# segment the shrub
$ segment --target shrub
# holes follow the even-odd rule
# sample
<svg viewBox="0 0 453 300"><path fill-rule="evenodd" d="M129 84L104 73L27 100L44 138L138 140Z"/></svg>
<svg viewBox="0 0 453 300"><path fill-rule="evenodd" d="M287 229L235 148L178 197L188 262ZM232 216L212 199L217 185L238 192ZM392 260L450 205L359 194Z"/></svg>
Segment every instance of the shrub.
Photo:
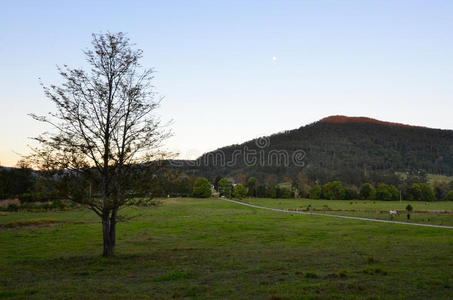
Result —
<svg viewBox="0 0 453 300"><path fill-rule="evenodd" d="M256 188L257 190L257 179L254 177L250 177L247 182L248 192L248 194L247 195L251 197L256 197L257 195Z"/></svg>
<svg viewBox="0 0 453 300"><path fill-rule="evenodd" d="M198 178L197 178L193 186L193 195L194 197L203 198L207 198L211 196L211 186L209 182L206 178L202 177Z"/></svg>
<svg viewBox="0 0 453 300"><path fill-rule="evenodd" d="M360 198L363 200L374 200L376 197L376 191L374 187L369 183L365 183L361 186L360 191Z"/></svg>
<svg viewBox="0 0 453 300"><path fill-rule="evenodd" d="M341 278L346 278L347 276L347 274L345 270L341 270L338 272L338 276Z"/></svg>
<svg viewBox="0 0 453 300"><path fill-rule="evenodd" d="M145 207L149 207L158 206L162 204L162 201L157 200L150 197L145 197L141 198L135 198L128 200L128 205L132 206Z"/></svg>
<svg viewBox="0 0 453 300"><path fill-rule="evenodd" d="M316 185L312 187L310 191L310 198L313 199L320 199L321 195L321 189L319 185Z"/></svg>
<svg viewBox="0 0 453 300"><path fill-rule="evenodd" d="M218 188L220 196L224 196L228 198L231 197L231 183L228 179L224 178L221 178L218 182Z"/></svg>
<svg viewBox="0 0 453 300"><path fill-rule="evenodd" d="M32 202L33 200L33 195L30 193L22 193L24 194L19 195L19 199L21 203L23 203Z"/></svg>
<svg viewBox="0 0 453 300"><path fill-rule="evenodd" d="M406 196L407 200L414 201L421 201L422 197L421 185L419 184L414 183L413 185L408 188L406 192Z"/></svg>
<svg viewBox="0 0 453 300"><path fill-rule="evenodd" d="M449 201L453 201L453 190L451 191L449 191L447 196L447 200Z"/></svg>
<svg viewBox="0 0 453 300"><path fill-rule="evenodd" d="M263 198L267 197L266 190L266 186L264 185L259 185L256 190L256 195L257 197L261 197Z"/></svg>
<svg viewBox="0 0 453 300"><path fill-rule="evenodd" d="M368 255L367 259L367 263L370 264L376 263L376 259L374 255L373 254L369 254L371 255Z"/></svg>
<svg viewBox="0 0 453 300"><path fill-rule="evenodd" d="M286 187L276 187L276 198L281 198L286 199L293 198L293 193Z"/></svg>
<svg viewBox="0 0 453 300"><path fill-rule="evenodd" d="M426 201L430 202L435 200L436 199L432 188L429 186L423 183L414 183L407 191L407 200L414 201Z"/></svg>
<svg viewBox="0 0 453 300"><path fill-rule="evenodd" d="M14 203L11 204L10 203L7 209L9 211L18 211L19 209L19 205L18 205Z"/></svg>
<svg viewBox="0 0 453 300"><path fill-rule="evenodd" d="M330 200L335 200L333 199L339 200L343 200L345 196L345 192L341 182L337 181L333 181L325 184L322 186L321 193L322 198Z"/></svg>
<svg viewBox="0 0 453 300"><path fill-rule="evenodd" d="M376 192L376 199L387 201L395 201L399 199L399 190L393 185L380 184L377 189Z"/></svg>
<svg viewBox="0 0 453 300"><path fill-rule="evenodd" d="M373 275L374 274L376 274L387 275L387 271L378 266L368 266L361 271L364 273Z"/></svg>
<svg viewBox="0 0 453 300"><path fill-rule="evenodd" d="M247 196L247 188L245 187L241 184L237 184L233 189L233 196L234 198L241 199Z"/></svg>
<svg viewBox="0 0 453 300"><path fill-rule="evenodd" d="M433 187L433 189L436 199L440 201L444 201L447 200L449 188L449 184L445 182L434 182Z"/></svg>
<svg viewBox="0 0 453 300"><path fill-rule="evenodd" d="M422 184L422 189L423 201L426 201L431 202L436 200L436 198L433 189L429 186L425 184Z"/></svg>
<svg viewBox="0 0 453 300"><path fill-rule="evenodd" d="M392 195L389 189L388 185L384 184L380 184L377 189L376 192L376 199L381 200L388 201L392 200Z"/></svg>
<svg viewBox="0 0 453 300"><path fill-rule="evenodd" d="M392 200L396 201L400 199L400 191L393 185L389 185L388 187L390 192L392 195L391 200Z"/></svg>
<svg viewBox="0 0 453 300"><path fill-rule="evenodd" d="M406 206L406 209L408 212L412 212L413 211L413 207L409 204Z"/></svg>
<svg viewBox="0 0 453 300"><path fill-rule="evenodd" d="M316 273L312 272L309 272L305 273L304 277L307 278L317 278L319 277Z"/></svg>
<svg viewBox="0 0 453 300"><path fill-rule="evenodd" d="M353 187L349 187L345 188L345 200L354 200L359 199L359 194L356 186L351 186Z"/></svg>
<svg viewBox="0 0 453 300"><path fill-rule="evenodd" d="M59 200L54 200L56 201L52 201L50 205L50 208L55 209L64 209L66 207L64 203L63 202Z"/></svg>

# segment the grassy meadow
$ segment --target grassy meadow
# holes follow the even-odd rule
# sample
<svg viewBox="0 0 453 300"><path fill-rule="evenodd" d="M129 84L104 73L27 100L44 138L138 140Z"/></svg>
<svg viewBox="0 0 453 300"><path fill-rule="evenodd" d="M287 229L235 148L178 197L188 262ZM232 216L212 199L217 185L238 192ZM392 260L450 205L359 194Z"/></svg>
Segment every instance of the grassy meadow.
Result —
<svg viewBox="0 0 453 300"><path fill-rule="evenodd" d="M244 202L262 206L290 210L300 210L305 211L308 209L313 212L320 212L328 214L332 214L362 217L378 219L389 220L389 210L397 210L400 216L396 216L391 220L416 223L453 226L453 202L449 201L437 202L403 201L387 201L353 200L320 200L300 199L296 200L292 199L249 199ZM414 208L410 215L410 220L407 220L407 213L406 208L409 204Z"/></svg>
<svg viewBox="0 0 453 300"><path fill-rule="evenodd" d="M79 209L64 211L4 213L0 216L0 298L56 299L133 299L334 299L449 299L453 298L453 230L378 223L314 216L285 214L246 207L216 199L162 199L162 205L154 208L126 208L122 214L133 218L118 225L116 256L110 259L100 257L102 244L100 223L97 216L89 210ZM312 200L312 208L343 214L389 216L375 212L393 209L403 210L408 202L356 201L334 201ZM453 202L411 203L415 211L414 218L430 218L430 223L439 214L428 211L453 209ZM308 206L310 200L250 199L245 201L264 206L292 209ZM453 215L441 214L445 225L452 224Z"/></svg>

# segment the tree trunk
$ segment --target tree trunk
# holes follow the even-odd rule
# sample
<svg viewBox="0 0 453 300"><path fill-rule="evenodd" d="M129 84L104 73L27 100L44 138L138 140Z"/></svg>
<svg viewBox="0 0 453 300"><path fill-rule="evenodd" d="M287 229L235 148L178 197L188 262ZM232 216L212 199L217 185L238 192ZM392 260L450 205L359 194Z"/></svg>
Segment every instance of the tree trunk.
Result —
<svg viewBox="0 0 453 300"><path fill-rule="evenodd" d="M110 239L113 251L116 244L116 226L117 208L113 208L110 220ZM112 253L113 255L113 252Z"/></svg>
<svg viewBox="0 0 453 300"><path fill-rule="evenodd" d="M116 238L115 234L116 232L116 212L114 216L113 212L112 211L112 216L110 219L108 214L103 216L102 218L103 238L103 252L102 256L105 257L110 257L114 255L115 240Z"/></svg>

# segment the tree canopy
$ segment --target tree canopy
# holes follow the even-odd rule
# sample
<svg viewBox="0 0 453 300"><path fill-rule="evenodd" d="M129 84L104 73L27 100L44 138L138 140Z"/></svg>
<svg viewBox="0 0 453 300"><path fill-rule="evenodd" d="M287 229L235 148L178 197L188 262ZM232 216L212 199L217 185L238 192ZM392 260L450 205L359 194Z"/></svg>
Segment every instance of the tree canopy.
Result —
<svg viewBox="0 0 453 300"><path fill-rule="evenodd" d="M89 69L71 68L66 65L58 68L62 83L58 85L43 85L45 96L56 106L56 111L49 113L45 116L31 115L34 119L51 125L53 129L35 138L39 145L33 149L33 154L27 157L29 161L34 167L51 172L60 171L60 176L67 178L65 192L70 199L87 205L102 218L104 242L103 256L111 256L114 252L118 208L127 204L128 199L133 196L138 181L156 165L156 161L164 155L158 149L164 139L169 136L169 132L163 129L161 122L154 114L160 103L152 86L153 71L140 65L143 50L135 49L125 34L121 33L92 34L92 47L84 52Z"/></svg>
<svg viewBox="0 0 453 300"><path fill-rule="evenodd" d="M207 198L211 196L211 185L207 179L203 177L200 177L195 180L193 187L193 196L196 197L203 198Z"/></svg>

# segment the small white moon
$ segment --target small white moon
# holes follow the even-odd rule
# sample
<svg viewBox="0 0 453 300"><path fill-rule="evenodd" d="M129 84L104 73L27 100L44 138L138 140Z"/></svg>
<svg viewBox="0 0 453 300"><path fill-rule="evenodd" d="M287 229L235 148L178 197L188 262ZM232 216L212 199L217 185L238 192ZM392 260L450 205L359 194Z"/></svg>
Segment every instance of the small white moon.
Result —
<svg viewBox="0 0 453 300"><path fill-rule="evenodd" d="M273 61L276 61L277 59L276 55L275 57L274 55L272 58Z"/></svg>

